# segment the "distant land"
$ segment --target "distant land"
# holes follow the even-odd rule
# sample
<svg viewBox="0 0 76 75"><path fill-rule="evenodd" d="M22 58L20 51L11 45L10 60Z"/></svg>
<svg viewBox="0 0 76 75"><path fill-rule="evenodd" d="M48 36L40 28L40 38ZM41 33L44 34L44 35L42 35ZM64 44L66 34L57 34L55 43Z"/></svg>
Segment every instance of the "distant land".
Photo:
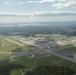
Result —
<svg viewBox="0 0 76 75"><path fill-rule="evenodd" d="M10 27L14 26L18 27L29 26L45 26L48 25L46 26L55 25L61 25L59 26L64 25L62 26L71 25L76 25L76 21L54 21L50 22L29 22L17 23L0 23L0 27Z"/></svg>

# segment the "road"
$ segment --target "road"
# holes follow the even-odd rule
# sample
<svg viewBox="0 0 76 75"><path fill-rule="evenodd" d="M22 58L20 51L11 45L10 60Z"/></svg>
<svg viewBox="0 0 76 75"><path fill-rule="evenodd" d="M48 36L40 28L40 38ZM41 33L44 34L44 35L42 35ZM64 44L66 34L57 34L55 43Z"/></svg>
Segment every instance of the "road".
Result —
<svg viewBox="0 0 76 75"><path fill-rule="evenodd" d="M76 63L76 60L75 59L64 56L57 53L56 52L64 49L74 47L72 46L68 46L57 49L56 49L52 51L51 51L47 49L48 50L42 49L42 48L40 45L39 48L41 48L41 50L45 51L52 54L56 56L67 60L71 62Z"/></svg>
<svg viewBox="0 0 76 75"><path fill-rule="evenodd" d="M5 38L5 40L6 40L19 46L24 47L24 44L22 44L13 40L9 39L10 38Z"/></svg>
<svg viewBox="0 0 76 75"><path fill-rule="evenodd" d="M64 56L72 56L72 58L75 53L76 55L76 51L58 51L54 52Z"/></svg>
<svg viewBox="0 0 76 75"><path fill-rule="evenodd" d="M57 53L56 52L64 49L74 47L73 45L71 46L72 45L68 46L57 49L50 51L48 48L47 50L42 48L41 46L38 46L40 50L39 49L40 52L43 51L50 53L58 57L60 57L69 61L76 63L76 60L65 56L61 55ZM0 60L0 61L9 60L15 58L16 58L30 54L27 52L29 51L21 53L18 54L17 52L18 55L13 56L1 59ZM22 47L24 47L24 45L15 41L11 40L7 38L4 39L6 40L13 43ZM36 54L37 52L38 51L34 50L34 51L36 51L31 54ZM14 54L16 54L15 52Z"/></svg>
<svg viewBox="0 0 76 75"><path fill-rule="evenodd" d="M75 59L64 56L61 55L54 52L52 52L50 53L54 55L62 58L74 63L76 63L76 60Z"/></svg>
<svg viewBox="0 0 76 75"><path fill-rule="evenodd" d="M70 46L66 46L53 50L53 52L58 51L60 51L66 49L73 47L76 47L72 45L68 45Z"/></svg>
<svg viewBox="0 0 76 75"><path fill-rule="evenodd" d="M0 62L7 60L11 60L15 58L19 58L19 57L27 55L26 51L25 53L21 53L17 55L10 56L5 58L0 58Z"/></svg>
<svg viewBox="0 0 76 75"><path fill-rule="evenodd" d="M0 51L0 54L18 54L16 55L20 54L24 53L23 54L27 52L28 51L24 52L12 52L4 51Z"/></svg>

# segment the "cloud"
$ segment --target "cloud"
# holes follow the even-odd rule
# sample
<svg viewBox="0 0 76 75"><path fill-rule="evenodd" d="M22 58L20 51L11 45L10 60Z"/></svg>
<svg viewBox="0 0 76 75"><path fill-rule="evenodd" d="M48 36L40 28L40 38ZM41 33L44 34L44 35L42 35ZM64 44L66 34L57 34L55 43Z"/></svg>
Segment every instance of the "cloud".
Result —
<svg viewBox="0 0 76 75"><path fill-rule="evenodd" d="M4 2L4 4L10 4L12 2Z"/></svg>
<svg viewBox="0 0 76 75"><path fill-rule="evenodd" d="M51 17L55 16L53 17L62 16L76 16L76 12L68 11L47 11L43 12L34 12L30 14L26 13L8 13L0 12L0 17L22 17L20 18L25 17L27 17L25 18L30 17Z"/></svg>
<svg viewBox="0 0 76 75"><path fill-rule="evenodd" d="M19 2L19 4L25 4L27 2Z"/></svg>
<svg viewBox="0 0 76 75"><path fill-rule="evenodd" d="M25 1L14 3L11 4L20 4L31 3L44 3L48 2L52 3L52 7L59 8L75 8L76 6L76 0L27 0ZM10 4L12 3L10 2L5 2L3 3L7 5Z"/></svg>
<svg viewBox="0 0 76 75"><path fill-rule="evenodd" d="M68 0L67 2L61 3L57 3L52 5L53 7L60 8L75 8L76 6L76 0Z"/></svg>
<svg viewBox="0 0 76 75"><path fill-rule="evenodd" d="M76 12L66 11L55 11L49 12L50 11L46 12L35 12L34 11L33 16L39 17L43 17L48 16L48 17L50 16L54 17L53 16L57 17L55 16L76 16Z"/></svg>
<svg viewBox="0 0 76 75"><path fill-rule="evenodd" d="M67 0L30 0L26 2L31 3L39 3L50 2L65 2Z"/></svg>
<svg viewBox="0 0 76 75"><path fill-rule="evenodd" d="M41 3L41 1L27 1L27 3Z"/></svg>
<svg viewBox="0 0 76 75"><path fill-rule="evenodd" d="M49 17L52 16L50 17L56 16L54 17L59 16L76 16L76 12L68 11L46 11L44 12L34 12L30 14L31 13L11 13L5 12L7 13L1 12L0 13L0 17L47 17L45 16Z"/></svg>
<svg viewBox="0 0 76 75"><path fill-rule="evenodd" d="M76 0L29 0L26 2L31 3L43 3L48 2L52 3L52 7L59 8L72 8L76 7Z"/></svg>
<svg viewBox="0 0 76 75"><path fill-rule="evenodd" d="M51 11L53 12L49 11L45 11L47 12L34 12L30 14L24 13L10 13L6 12L8 13L0 12L0 23L8 23L21 22L42 22L55 21L65 21L63 20L68 21L66 20L70 21L71 20L76 21L76 12L68 11Z"/></svg>
<svg viewBox="0 0 76 75"><path fill-rule="evenodd" d="M41 0L42 4L44 2L65 2L67 0Z"/></svg>
<svg viewBox="0 0 76 75"><path fill-rule="evenodd" d="M23 13L12 13L4 12L0 12L0 17L29 17L30 15L31 14Z"/></svg>

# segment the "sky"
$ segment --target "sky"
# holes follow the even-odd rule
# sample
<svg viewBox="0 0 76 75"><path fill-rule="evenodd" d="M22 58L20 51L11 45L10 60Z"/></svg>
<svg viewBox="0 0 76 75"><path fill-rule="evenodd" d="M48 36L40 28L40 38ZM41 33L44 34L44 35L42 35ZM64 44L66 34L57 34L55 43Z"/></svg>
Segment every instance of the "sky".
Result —
<svg viewBox="0 0 76 75"><path fill-rule="evenodd" d="M0 23L12 23L27 22L44 22L59 21L76 21L76 0L0 0Z"/></svg>

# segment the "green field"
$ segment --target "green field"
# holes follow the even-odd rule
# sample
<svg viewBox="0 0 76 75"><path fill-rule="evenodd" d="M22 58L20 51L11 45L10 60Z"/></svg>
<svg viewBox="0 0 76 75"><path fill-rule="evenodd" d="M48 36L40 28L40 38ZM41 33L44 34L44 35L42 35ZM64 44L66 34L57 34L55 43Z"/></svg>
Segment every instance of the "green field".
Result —
<svg viewBox="0 0 76 75"><path fill-rule="evenodd" d="M76 70L76 64L73 63L58 57L52 55L50 56L49 56L41 58L28 58L25 56L21 57L11 60L6 61L4 62L0 62L0 66L4 65L13 64L19 64L27 68L28 69L34 68L35 67L39 65L44 65L44 64L48 65L46 64L51 65L59 65L66 66L72 68L75 72Z"/></svg>
<svg viewBox="0 0 76 75"><path fill-rule="evenodd" d="M76 64L63 59L55 56L53 55L49 55L51 56L48 56L40 58L32 57L34 58L29 58L26 56L24 56L17 58L11 60L11 59L6 61L2 61L4 62L0 61L0 66L2 66L12 64L18 64L23 66L26 67L27 70L34 68L39 65L45 65L43 64L48 65L46 64L51 65L59 65L66 66L72 68L75 72L76 70ZM4 42L4 47L1 46L1 44L2 42L0 44L0 51L9 51L7 52L13 51L11 52L17 51L15 52L19 51L18 52L26 51L28 49L26 48L20 47L12 43L5 40L3 39L6 37L0 37L0 41L5 41ZM72 51L76 51L76 47L72 47L74 48L65 49L64 51L69 51L67 50ZM2 58L7 57L12 55L1 55L0 58ZM13 74L12 73L12 75L13 75Z"/></svg>
<svg viewBox="0 0 76 75"><path fill-rule="evenodd" d="M37 67L39 65L53 65L51 66L55 65L53 66L58 65L65 66L70 68L76 72L76 64L73 63L58 57L52 55L47 57L41 58L28 58L25 56L18 58L11 60L13 61L9 60L4 62L0 62L0 66L3 66L11 64L16 64L24 66L27 70L33 69ZM15 74L17 72L16 70ZM9 67L8 68L9 70ZM14 74L13 73L13 75L14 75ZM19 73L19 75L20 75L20 74Z"/></svg>
<svg viewBox="0 0 76 75"><path fill-rule="evenodd" d="M27 50L27 48L21 47L8 41L4 39L6 37L4 36L0 36L0 51L3 52L22 52ZM11 56L11 54L0 54L0 58L3 58Z"/></svg>
<svg viewBox="0 0 76 75"><path fill-rule="evenodd" d="M37 47L37 46L30 44L25 43L19 40L7 37L8 38L17 42L23 44L28 47Z"/></svg>
<svg viewBox="0 0 76 75"><path fill-rule="evenodd" d="M24 48L12 43L7 41L8 40L3 39L6 38L1 36L0 39L0 51L26 51L27 49L28 48ZM2 47L2 45L3 45L3 46Z"/></svg>
<svg viewBox="0 0 76 75"><path fill-rule="evenodd" d="M70 48L65 49L62 51L76 51L76 47L72 47Z"/></svg>
<svg viewBox="0 0 76 75"><path fill-rule="evenodd" d="M11 51L19 47L19 46L16 45L5 40L4 41L4 37L0 37L0 51ZM2 46L3 45L5 46Z"/></svg>
<svg viewBox="0 0 76 75"><path fill-rule="evenodd" d="M12 55L10 54L0 54L0 58L10 57Z"/></svg>

